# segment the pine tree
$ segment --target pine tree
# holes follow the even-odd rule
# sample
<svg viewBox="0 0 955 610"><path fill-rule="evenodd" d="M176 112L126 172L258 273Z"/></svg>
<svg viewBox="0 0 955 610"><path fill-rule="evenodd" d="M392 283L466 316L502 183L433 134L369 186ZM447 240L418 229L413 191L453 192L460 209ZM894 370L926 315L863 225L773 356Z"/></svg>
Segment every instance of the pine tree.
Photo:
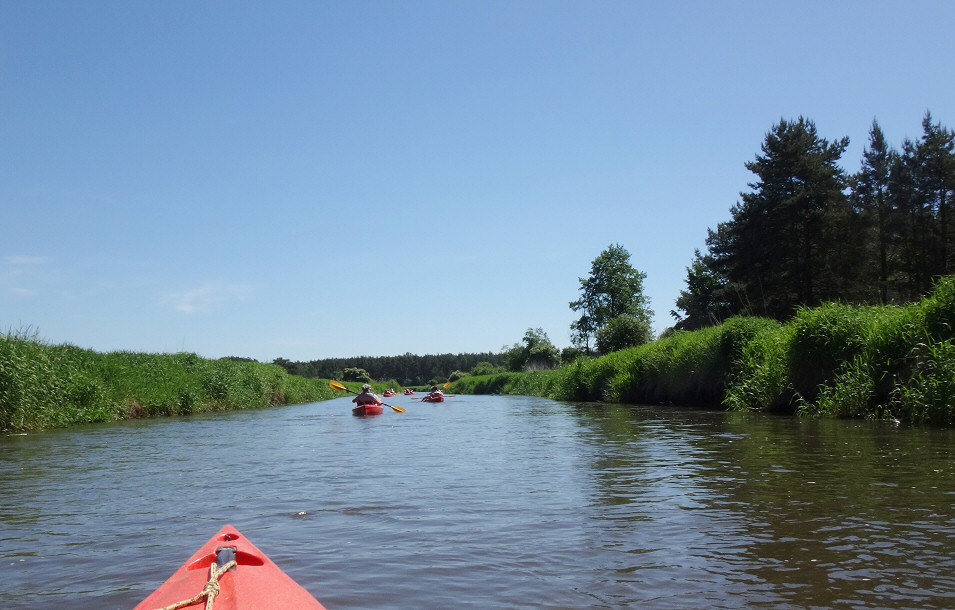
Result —
<svg viewBox="0 0 955 610"><path fill-rule="evenodd" d="M871 236L874 257L867 257L866 272L861 275L862 283L874 280L878 287L879 301L883 305L889 302L890 263L889 255L892 244L891 206L889 197L890 171L895 153L889 149L882 130L874 119L869 134L869 146L864 150L862 166L859 172L854 178L853 200L860 214L866 234Z"/></svg>
<svg viewBox="0 0 955 610"><path fill-rule="evenodd" d="M937 123L932 124L932 115L927 112L922 120L923 135L916 147L915 155L917 162L916 186L920 195L921 205L927 209L934 218L933 227L933 236L937 248L932 265L933 276L955 273L955 230L952 225L955 220L955 194L955 133Z"/></svg>
<svg viewBox="0 0 955 610"><path fill-rule="evenodd" d="M847 178L837 163L850 141L846 137L831 143L818 136L813 122L802 117L793 123L782 119L768 134L755 160L745 165L759 179L749 185L754 191L741 194L742 201L731 210L733 218L724 232L725 259L719 262L727 271L726 279L734 288L742 291L743 301L754 304L757 314L783 319L789 317L800 305L815 305L825 300L838 298L846 291L847 265L857 258L852 251L853 243L845 238L852 233L854 218L845 193Z"/></svg>
<svg viewBox="0 0 955 610"><path fill-rule="evenodd" d="M932 260L936 258L937 245L932 229L934 215L918 188L920 170L916 144L907 138L903 143L900 153L894 157L890 168L889 195L893 218L893 230L896 235L896 246L893 251L898 271L895 280L897 289L905 302L917 299L931 287L932 277Z"/></svg>
<svg viewBox="0 0 955 610"><path fill-rule="evenodd" d="M729 304L725 302L726 296L725 285L720 275L713 268L713 256L704 255L697 249L694 253L694 259L691 266L687 268L686 289L681 291L676 301L677 309L683 312L682 316L677 310L671 310L671 315L676 321L675 328L679 330L694 330L704 327L721 323L730 313Z"/></svg>

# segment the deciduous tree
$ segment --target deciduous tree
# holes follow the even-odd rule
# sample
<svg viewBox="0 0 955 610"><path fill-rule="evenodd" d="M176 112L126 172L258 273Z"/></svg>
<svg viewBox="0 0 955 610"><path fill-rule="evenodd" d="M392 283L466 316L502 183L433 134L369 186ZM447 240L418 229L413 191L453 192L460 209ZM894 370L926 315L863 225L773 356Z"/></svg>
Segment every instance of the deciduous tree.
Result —
<svg viewBox="0 0 955 610"><path fill-rule="evenodd" d="M560 366L560 352L552 343L542 328L528 328L521 342L503 350L508 370L518 372L530 370L552 369Z"/></svg>
<svg viewBox="0 0 955 610"><path fill-rule="evenodd" d="M600 329L612 319L622 315L629 315L639 320L645 321L648 327L653 313L649 310L649 301L643 292L643 284L646 274L639 271L630 264L630 254L623 246L616 244L610 246L591 262L591 274L586 278L579 278L581 297L569 304L571 309L582 313L581 317L571 324L572 343L589 353L591 348L590 341Z"/></svg>

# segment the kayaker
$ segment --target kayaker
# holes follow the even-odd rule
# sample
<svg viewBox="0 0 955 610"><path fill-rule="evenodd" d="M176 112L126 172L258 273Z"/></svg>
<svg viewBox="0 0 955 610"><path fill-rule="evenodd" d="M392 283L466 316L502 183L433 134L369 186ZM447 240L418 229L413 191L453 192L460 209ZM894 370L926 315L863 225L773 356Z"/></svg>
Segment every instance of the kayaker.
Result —
<svg viewBox="0 0 955 610"><path fill-rule="evenodd" d="M359 405L372 404L382 404L381 399L371 391L371 386L365 383L362 387L362 392L354 397L352 401Z"/></svg>
<svg viewBox="0 0 955 610"><path fill-rule="evenodd" d="M438 389L436 385L433 385L430 390L429 397L433 398L437 398L444 395L442 391Z"/></svg>

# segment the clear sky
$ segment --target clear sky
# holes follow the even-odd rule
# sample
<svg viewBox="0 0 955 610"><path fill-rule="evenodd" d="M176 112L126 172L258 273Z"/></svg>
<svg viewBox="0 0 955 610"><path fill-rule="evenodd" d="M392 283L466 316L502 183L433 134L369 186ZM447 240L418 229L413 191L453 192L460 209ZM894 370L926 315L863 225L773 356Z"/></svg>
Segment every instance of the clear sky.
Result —
<svg viewBox="0 0 955 610"><path fill-rule="evenodd" d="M407 1L0 1L0 331L37 332L42 340L104 351L194 352L204 357L243 356L260 360L498 351L539 326L559 348L569 345L573 301L593 259L612 243L626 247L634 267L644 272L657 332L667 327L695 248L703 248L707 229L726 219L753 176L745 168L777 121L807 116L825 139L851 138L842 166L856 172L874 118L894 147L919 136L925 111L948 128L955 127L955 1L783 1L417 0Z"/></svg>

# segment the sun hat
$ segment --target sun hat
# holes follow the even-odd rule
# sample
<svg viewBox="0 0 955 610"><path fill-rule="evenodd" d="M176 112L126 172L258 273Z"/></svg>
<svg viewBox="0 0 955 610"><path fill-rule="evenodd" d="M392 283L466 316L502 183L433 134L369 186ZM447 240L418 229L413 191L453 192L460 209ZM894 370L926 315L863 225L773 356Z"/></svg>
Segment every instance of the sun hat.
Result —
<svg viewBox="0 0 955 610"><path fill-rule="evenodd" d="M363 391L367 391L371 389L371 388L370 384L365 384L361 387Z"/></svg>

